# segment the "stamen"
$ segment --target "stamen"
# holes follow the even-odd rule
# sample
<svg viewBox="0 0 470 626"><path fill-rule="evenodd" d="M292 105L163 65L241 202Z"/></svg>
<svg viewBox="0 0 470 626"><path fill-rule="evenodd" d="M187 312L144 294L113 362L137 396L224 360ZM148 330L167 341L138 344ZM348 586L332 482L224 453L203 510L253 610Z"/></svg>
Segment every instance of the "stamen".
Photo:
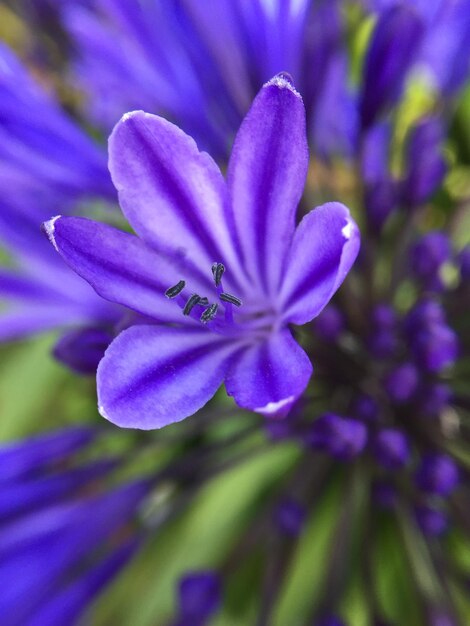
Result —
<svg viewBox="0 0 470 626"><path fill-rule="evenodd" d="M202 306L207 306L209 305L209 301L207 297L200 297L198 304Z"/></svg>
<svg viewBox="0 0 470 626"><path fill-rule="evenodd" d="M198 294L194 294L190 296L190 297L187 301L183 309L183 314L187 316L188 315L189 315L194 306L198 304L199 303L201 299L199 295Z"/></svg>
<svg viewBox="0 0 470 626"><path fill-rule="evenodd" d="M184 280L180 280L177 284L169 288L165 291L165 296L170 299L174 298L181 293L181 292L184 288L186 284Z"/></svg>
<svg viewBox="0 0 470 626"><path fill-rule="evenodd" d="M242 306L242 301L237 297L231 294L223 292L224 293L219 294L219 297L222 301L230 303L238 307Z"/></svg>
<svg viewBox="0 0 470 626"><path fill-rule="evenodd" d="M213 303L206 309L205 309L200 318L200 321L205 324L206 323L211 320L214 319L217 313L218 309L218 305L217 303Z"/></svg>
<svg viewBox="0 0 470 626"><path fill-rule="evenodd" d="M221 282L223 274L225 271L225 266L221 263L214 263L211 268L215 283L216 286L219 286Z"/></svg>

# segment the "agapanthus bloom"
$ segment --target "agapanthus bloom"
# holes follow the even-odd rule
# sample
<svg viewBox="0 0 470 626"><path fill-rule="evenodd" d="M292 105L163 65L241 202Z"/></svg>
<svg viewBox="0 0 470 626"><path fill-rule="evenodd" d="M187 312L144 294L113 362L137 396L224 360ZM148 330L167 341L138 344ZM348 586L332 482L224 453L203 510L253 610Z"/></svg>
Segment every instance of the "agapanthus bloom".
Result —
<svg viewBox="0 0 470 626"><path fill-rule="evenodd" d="M127 329L112 343L98 369L99 409L102 415L120 426L153 428L184 419L206 403L222 383L240 406L271 416L285 414L307 385L313 368L306 354L294 340L288 324L304 324L320 313L346 276L359 250L359 232L346 207L332 202L309 212L295 229L295 214L304 186L308 163L305 116L302 99L286 75L278 75L264 86L245 119L235 141L226 181L208 155L199 151L193 140L164 119L138 111L124 116L110 139L110 168L123 211L139 237L86 219L55 217L44 226L50 240L71 267L87 280L103 297L126 306L147 318L146 322Z"/></svg>

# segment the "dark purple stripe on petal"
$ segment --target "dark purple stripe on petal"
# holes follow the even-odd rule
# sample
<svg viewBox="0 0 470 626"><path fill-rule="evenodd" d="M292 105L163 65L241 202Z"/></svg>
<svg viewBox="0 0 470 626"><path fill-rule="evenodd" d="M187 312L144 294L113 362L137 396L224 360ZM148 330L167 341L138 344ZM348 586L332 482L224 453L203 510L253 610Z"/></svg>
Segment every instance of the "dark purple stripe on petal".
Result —
<svg viewBox="0 0 470 626"><path fill-rule="evenodd" d="M184 419L203 406L214 394L222 382L230 358L236 350L230 342L203 327L181 328L142 325L130 328L119 335L110 346L99 366L97 379L98 385L99 410L104 417L119 426L144 429L154 429Z"/></svg>
<svg viewBox="0 0 470 626"><path fill-rule="evenodd" d="M234 218L247 271L261 283L267 293L275 294L278 285L283 265L294 229L296 208L303 191L308 163L304 107L301 98L285 75L279 75L266 84L258 94L237 135L230 162L227 178L233 204Z"/></svg>
<svg viewBox="0 0 470 626"><path fill-rule="evenodd" d="M140 313L161 321L172 321L181 322L182 318L181 312L177 305L165 297L166 290L179 277L182 270L177 261L172 263L151 249L137 237L108 226L84 218L58 217L46 223L45 228L52 243L72 269L89 282L100 295L109 300L126 306ZM204 290L204 284L200 283L195 276L190 276L194 287ZM210 285L210 276L208 275L206 284Z"/></svg>

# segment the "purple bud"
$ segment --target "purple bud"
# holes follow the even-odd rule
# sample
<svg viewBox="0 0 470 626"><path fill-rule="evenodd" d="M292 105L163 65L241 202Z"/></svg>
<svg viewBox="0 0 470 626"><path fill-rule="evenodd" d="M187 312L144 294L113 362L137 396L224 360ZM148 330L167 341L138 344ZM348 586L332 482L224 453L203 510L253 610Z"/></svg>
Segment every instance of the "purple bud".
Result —
<svg viewBox="0 0 470 626"><path fill-rule="evenodd" d="M461 279L464 282L470 281L470 245L466 245L461 251L458 256L458 261L460 269Z"/></svg>
<svg viewBox="0 0 470 626"><path fill-rule="evenodd" d="M395 403L400 404L410 401L418 388L419 380L419 375L415 366L410 363L406 363L399 366L389 374L385 382L385 387L390 397Z"/></svg>
<svg viewBox="0 0 470 626"><path fill-rule="evenodd" d="M389 177L371 183L366 186L364 201L368 220L375 232L379 233L386 221L398 204L398 195L397 184Z"/></svg>
<svg viewBox="0 0 470 626"><path fill-rule="evenodd" d="M180 581L179 586L179 596L180 614L182 619L182 623L188 623L192 620L199 624L202 620L210 617L220 608L222 600L221 582L219 577L215 572L209 571L199 571L186 574Z"/></svg>
<svg viewBox="0 0 470 626"><path fill-rule="evenodd" d="M445 497L449 496L459 483L459 471L457 466L453 459L448 456L440 454L427 454L423 458L419 467L416 473L416 483L419 489L427 493Z"/></svg>
<svg viewBox="0 0 470 626"><path fill-rule="evenodd" d="M440 120L430 118L419 123L412 132L409 142L407 151L408 175L404 183L404 189L405 203L412 207L418 206L426 202L442 183L447 167L442 154L442 146L444 138L444 132Z"/></svg>
<svg viewBox="0 0 470 626"><path fill-rule="evenodd" d="M373 484L372 491L372 498L375 503L382 508L386 510L392 509L395 506L397 498L397 493L395 487L391 483L380 481L378 481Z"/></svg>
<svg viewBox="0 0 470 626"><path fill-rule="evenodd" d="M313 622L313 626L346 626L346 624L343 620L336 616L332 615L326 615L321 617Z"/></svg>
<svg viewBox="0 0 470 626"><path fill-rule="evenodd" d="M76 426L50 432L25 440L16 441L6 444L0 448L0 465L2 469L0 476L0 482L4 482L25 477L32 474L37 474L49 466L58 463L82 449L95 439L98 431L88 427L80 427Z"/></svg>
<svg viewBox="0 0 470 626"><path fill-rule="evenodd" d="M434 610L429 617L429 622L430 626L458 626L454 619L451 618L448 614L443 611L439 610Z"/></svg>
<svg viewBox="0 0 470 626"><path fill-rule="evenodd" d="M428 383L421 386L418 395L418 405L421 412L426 416L437 417L445 407L449 405L452 395L451 389L445 383Z"/></svg>
<svg viewBox="0 0 470 626"><path fill-rule="evenodd" d="M391 470L397 469L403 467L408 461L410 454L410 447L407 437L399 430L392 428L388 428L380 431L375 437L373 444L373 451L377 461L381 465L386 469Z"/></svg>
<svg viewBox="0 0 470 626"><path fill-rule="evenodd" d="M286 535L294 537L298 536L301 532L306 518L306 508L291 498L287 498L280 502L275 511L275 522L280 532Z"/></svg>
<svg viewBox="0 0 470 626"><path fill-rule="evenodd" d="M363 129L370 127L381 113L396 101L400 96L407 73L413 61L420 44L423 31L423 24L415 11L404 5L399 5L391 8L380 15L374 31L364 64L363 79L363 87L360 102L360 110L361 124Z"/></svg>
<svg viewBox="0 0 470 626"><path fill-rule="evenodd" d="M412 343L412 349L415 357L419 365L427 371L433 373L437 373L448 367L453 365L457 359L459 350L457 335L447 326L443 324L434 324L433 326L417 334Z"/></svg>
<svg viewBox="0 0 470 626"><path fill-rule="evenodd" d="M390 329L395 328L398 320L396 311L393 307L386 304L379 304L374 307L372 314L372 322L375 327L379 329Z"/></svg>
<svg viewBox="0 0 470 626"><path fill-rule="evenodd" d="M277 420L267 420L264 422L264 426L267 436L273 441L279 441L284 440L290 438L293 434L292 424L284 419Z"/></svg>
<svg viewBox="0 0 470 626"><path fill-rule="evenodd" d="M367 346L371 355L379 359L386 359L394 355L397 349L398 343L397 337L394 330L385 329L376 330L372 331L367 339Z"/></svg>
<svg viewBox="0 0 470 626"><path fill-rule="evenodd" d="M354 400L352 404L351 411L354 416L355 417L369 423L373 423L377 421L379 416L379 407L374 398L366 394L359 394Z"/></svg>
<svg viewBox="0 0 470 626"><path fill-rule="evenodd" d="M437 301L429 299L424 299L417 303L410 312L405 319L404 328L410 342L416 334L424 328L429 328L436 324L445 324L446 320L444 311L442 307Z"/></svg>
<svg viewBox="0 0 470 626"><path fill-rule="evenodd" d="M317 334L323 339L329 342L334 342L343 331L345 327L345 320L340 310L336 306L329 304L316 319L314 323L314 327Z"/></svg>
<svg viewBox="0 0 470 626"><path fill-rule="evenodd" d="M314 447L324 450L336 458L342 460L349 460L361 453L365 446L367 441L367 430L365 426L362 422L350 418L346 418L333 414L325 414L316 420L313 424L306 440Z"/></svg>
<svg viewBox="0 0 470 626"><path fill-rule="evenodd" d="M60 338L53 350L54 357L74 371L80 374L94 374L103 355L113 337L111 333L101 328L82 328L84 329L74 330L67 333Z"/></svg>
<svg viewBox="0 0 470 626"><path fill-rule="evenodd" d="M413 247L411 251L411 267L416 277L425 282L429 286L433 285L438 278L438 274L441 267L451 256L451 245L449 239L445 234L438 231L434 231L427 234L419 239L419 240Z"/></svg>
<svg viewBox="0 0 470 626"><path fill-rule="evenodd" d="M430 506L421 506L416 508L415 513L417 523L424 534L430 537L434 537L442 535L448 528L448 517L444 512Z"/></svg>

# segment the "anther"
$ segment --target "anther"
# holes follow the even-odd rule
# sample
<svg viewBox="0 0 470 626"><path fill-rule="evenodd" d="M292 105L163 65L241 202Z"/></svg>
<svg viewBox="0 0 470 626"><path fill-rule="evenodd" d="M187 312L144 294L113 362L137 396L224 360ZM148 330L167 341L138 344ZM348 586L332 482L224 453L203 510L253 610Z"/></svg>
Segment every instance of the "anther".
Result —
<svg viewBox="0 0 470 626"><path fill-rule="evenodd" d="M184 288L186 284L184 280L180 280L177 284L169 288L165 291L165 296L168 298L174 298L181 293L181 292Z"/></svg>
<svg viewBox="0 0 470 626"><path fill-rule="evenodd" d="M224 293L219 294L220 301L221 300L225 302L230 303L238 307L242 306L242 301L237 297L231 294L223 292Z"/></svg>
<svg viewBox="0 0 470 626"><path fill-rule="evenodd" d="M207 306L209 305L209 301L207 297L200 297L198 304L203 306Z"/></svg>
<svg viewBox="0 0 470 626"><path fill-rule="evenodd" d="M211 320L214 319L217 313L218 309L218 303L214 303L204 310L200 318L200 321L205 324L206 323Z"/></svg>
<svg viewBox="0 0 470 626"><path fill-rule="evenodd" d="M183 309L183 314L187 316L188 315L189 315L194 306L198 304L199 303L201 299L199 295L193 293L187 301Z"/></svg>
<svg viewBox="0 0 470 626"><path fill-rule="evenodd" d="M221 263L214 263L211 268L215 283L216 286L219 286L221 282L223 274L225 271L225 266Z"/></svg>

